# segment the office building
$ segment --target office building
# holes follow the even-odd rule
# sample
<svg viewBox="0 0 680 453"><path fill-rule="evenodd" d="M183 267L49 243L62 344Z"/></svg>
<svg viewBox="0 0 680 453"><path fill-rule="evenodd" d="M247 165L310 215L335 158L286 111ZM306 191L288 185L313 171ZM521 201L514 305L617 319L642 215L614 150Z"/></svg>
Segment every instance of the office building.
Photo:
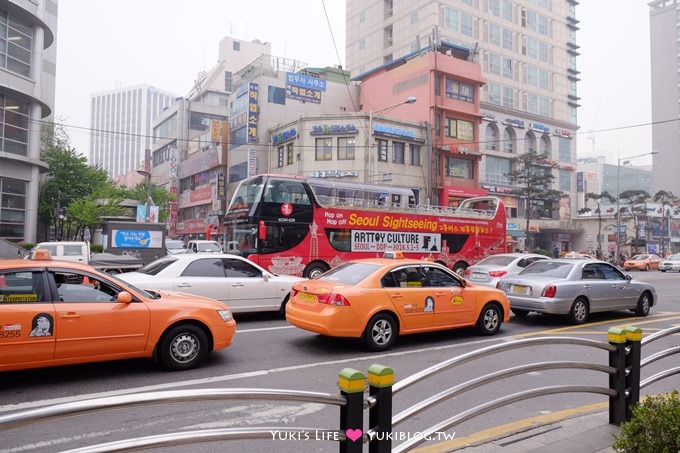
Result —
<svg viewBox="0 0 680 453"><path fill-rule="evenodd" d="M456 147L433 146L431 157L436 165L457 154L460 148L478 150L485 157L478 162L479 188L502 197L509 210L511 225L524 225L526 207L523 200L511 195L514 189L507 175L511 170L512 158L530 151L547 154L555 177L553 188L570 195L575 192L576 174L576 139L578 98L577 89L578 80L576 32L578 28L575 8L578 1L519 0L457 1L347 0L347 68L354 78L414 54L421 48L446 49L453 55L457 48L467 49L470 61L479 63L485 82L479 92L479 135L467 144L459 140ZM552 212L548 218L533 219L529 227L543 246L552 249L554 245L569 243L576 232L570 219L576 214L576 204L571 202L572 197L566 197L543 212ZM468 87L453 80L445 86L445 97L458 99L465 98ZM434 179L433 193L456 190L455 184L446 181L448 188ZM526 233L517 229L511 233L519 238ZM432 129L445 128L447 124L434 124ZM461 184L460 190L470 190L465 184ZM436 82L431 89L440 89Z"/></svg>
<svg viewBox="0 0 680 453"><path fill-rule="evenodd" d="M109 177L114 179L138 168L145 158L145 150L150 149L152 141L152 120L175 101L176 95L145 84L91 94L90 126L91 130L90 147L90 165L99 166L108 173Z"/></svg>
<svg viewBox="0 0 680 453"><path fill-rule="evenodd" d="M678 38L680 31L680 0L657 0L648 3L650 19L650 47L651 81L652 133L652 149L659 152L653 156L654 180L654 192L664 190L680 196L680 179L677 174L680 167L680 137L678 133L680 113L680 98L678 90L680 83L680 42ZM640 150L646 152L652 150Z"/></svg>
<svg viewBox="0 0 680 453"><path fill-rule="evenodd" d="M0 237L15 242L36 242L37 236L39 187L41 176L47 173L49 169L46 163L40 160L41 146L41 127L51 124L55 97L57 2L50 0L11 1L1 0L0 5L0 46L3 50L0 56L0 73L3 79L0 89Z"/></svg>

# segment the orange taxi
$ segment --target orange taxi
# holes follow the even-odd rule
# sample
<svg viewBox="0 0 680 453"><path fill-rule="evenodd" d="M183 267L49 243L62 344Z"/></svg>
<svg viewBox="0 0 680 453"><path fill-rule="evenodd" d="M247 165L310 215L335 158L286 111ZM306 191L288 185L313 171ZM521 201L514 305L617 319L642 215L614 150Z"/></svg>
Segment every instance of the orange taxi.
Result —
<svg viewBox="0 0 680 453"><path fill-rule="evenodd" d="M211 299L180 293L144 291L82 263L51 260L46 250L30 260L0 260L0 371L145 357L155 359L169 370L182 370L195 367L212 351L225 348L231 344L236 326L231 313L226 305Z"/></svg>
<svg viewBox="0 0 680 453"><path fill-rule="evenodd" d="M502 322L509 320L510 312L508 299L502 291L468 282L445 266L429 261L404 259L399 252L385 255L390 258L361 259L347 262L325 273L318 278L294 283L286 310L286 318L290 324L306 330L329 336L361 338L368 348L375 351L388 350L400 335L475 326L482 335L492 335L499 331Z"/></svg>
<svg viewBox="0 0 680 453"><path fill-rule="evenodd" d="M655 254L637 254L625 261L623 266L625 271L632 270L643 270L648 271L651 269L658 269L659 265L663 258Z"/></svg>

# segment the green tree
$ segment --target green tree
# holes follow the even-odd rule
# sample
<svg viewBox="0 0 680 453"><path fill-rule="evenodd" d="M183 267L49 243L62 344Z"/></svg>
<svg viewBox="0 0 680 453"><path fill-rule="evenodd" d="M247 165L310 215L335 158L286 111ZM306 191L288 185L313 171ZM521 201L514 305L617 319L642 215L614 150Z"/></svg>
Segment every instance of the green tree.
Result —
<svg viewBox="0 0 680 453"><path fill-rule="evenodd" d="M626 215L623 217L633 220L635 235L635 243L634 248L637 253L640 238L639 235L640 231L639 224L639 218L647 215L646 204L650 197L649 193L644 190L638 189L622 191L619 196L619 201L624 203L626 210Z"/></svg>
<svg viewBox="0 0 680 453"><path fill-rule="evenodd" d="M82 201L88 199L92 194L101 189L114 190L115 185L108 177L107 173L99 167L88 166L87 159L76 151L70 144L70 139L59 124L43 128L42 135L43 148L40 159L48 164L49 170L41 186L38 211L40 221L43 226L42 231L45 240L49 239L48 235L49 227L56 226L60 213L64 214L73 221L74 232L82 226L91 222L92 209L86 208ZM79 202L72 209L71 203Z"/></svg>
<svg viewBox="0 0 680 453"><path fill-rule="evenodd" d="M599 194L590 192L585 195L585 200L586 206L578 211L579 214L594 212L587 205L589 201L593 201L596 206L594 211L598 217L597 249L601 257L605 256L601 241L602 229L602 209L601 205L603 201L607 201L612 204L616 203L616 198L614 197L606 191Z"/></svg>
<svg viewBox="0 0 680 453"><path fill-rule="evenodd" d="M663 190L659 190L659 191L655 193L653 197L653 201L662 205L662 218L668 220L667 226L668 230L668 250L670 253L671 249L670 236L671 226L670 224L672 207L674 209L679 198L671 192ZM662 230L660 235L661 239L661 252L665 251L664 244L664 238Z"/></svg>
<svg viewBox="0 0 680 453"><path fill-rule="evenodd" d="M558 208L557 203L564 194L560 191L552 188L555 177L552 173L552 169L558 167L557 163L548 159L547 153L538 153L533 150L512 159L512 170L506 175L512 184L516 186L513 193L526 200L525 216L527 237L529 238L529 226L531 218L547 217L552 218L554 210Z"/></svg>

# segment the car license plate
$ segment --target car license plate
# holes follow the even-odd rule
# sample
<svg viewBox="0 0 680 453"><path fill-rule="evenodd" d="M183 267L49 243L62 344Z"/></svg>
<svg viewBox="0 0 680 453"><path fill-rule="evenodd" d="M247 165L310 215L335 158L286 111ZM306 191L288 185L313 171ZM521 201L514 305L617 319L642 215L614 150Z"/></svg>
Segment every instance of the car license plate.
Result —
<svg viewBox="0 0 680 453"><path fill-rule="evenodd" d="M472 273L470 277L470 280L475 281L479 281L486 280L486 274L480 273Z"/></svg>
<svg viewBox="0 0 680 453"><path fill-rule="evenodd" d="M297 296L298 299L304 302L311 303L315 303L317 302L317 298L315 295L302 292L299 292Z"/></svg>
<svg viewBox="0 0 680 453"><path fill-rule="evenodd" d="M531 287L522 285L511 285L510 287L510 291L512 294L525 295L530 295L531 293Z"/></svg>

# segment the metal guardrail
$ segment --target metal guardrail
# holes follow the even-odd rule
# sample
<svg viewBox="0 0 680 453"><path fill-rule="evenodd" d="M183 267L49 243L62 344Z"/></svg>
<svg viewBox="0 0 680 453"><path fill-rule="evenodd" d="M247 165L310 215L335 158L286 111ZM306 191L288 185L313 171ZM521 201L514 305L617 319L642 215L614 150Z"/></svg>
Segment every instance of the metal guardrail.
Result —
<svg viewBox="0 0 680 453"><path fill-rule="evenodd" d="M638 403L641 388L659 380L680 373L680 367L668 368L640 382L640 368L680 352L680 346L671 347L641 359L642 346L680 331L680 326L657 332L642 340L642 329L628 326L608 329L608 342L558 336L524 339L478 349L443 361L394 383L394 371L387 366L375 364L369 367L367 377L361 372L348 367L340 371L338 380L339 394L277 389L206 389L151 392L78 401L37 408L0 416L0 431L61 417L160 404L243 399L313 402L340 407L340 429L293 427L228 428L199 430L127 439L69 450L73 453L116 452L208 442L253 439L272 439L272 432L289 433L322 433L326 440L338 442L340 452L361 452L366 444L371 452L404 452L428 441L432 434L448 430L463 422L512 403L543 396L570 393L594 393L609 396L609 423L618 424L632 417L632 406ZM485 360L490 355L514 349L565 344L604 350L609 354L609 364L567 361L536 362L488 373L450 387L396 414L392 410L393 396L428 378L475 360ZM590 370L609 375L609 387L582 385L554 385L516 392L469 408L422 430L419 434L392 448L393 428L419 414L460 394L512 376L519 376L531 372L557 369ZM369 429L363 433L365 409L369 412Z"/></svg>

